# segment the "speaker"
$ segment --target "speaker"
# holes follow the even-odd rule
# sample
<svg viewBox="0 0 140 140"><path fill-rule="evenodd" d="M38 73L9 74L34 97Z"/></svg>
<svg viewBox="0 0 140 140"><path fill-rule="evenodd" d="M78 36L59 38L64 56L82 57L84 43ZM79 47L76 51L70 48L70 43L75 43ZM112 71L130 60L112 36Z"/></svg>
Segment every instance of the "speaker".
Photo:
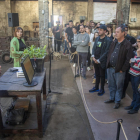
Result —
<svg viewBox="0 0 140 140"><path fill-rule="evenodd" d="M8 13L8 23L9 27L15 27L19 26L19 20L18 13Z"/></svg>

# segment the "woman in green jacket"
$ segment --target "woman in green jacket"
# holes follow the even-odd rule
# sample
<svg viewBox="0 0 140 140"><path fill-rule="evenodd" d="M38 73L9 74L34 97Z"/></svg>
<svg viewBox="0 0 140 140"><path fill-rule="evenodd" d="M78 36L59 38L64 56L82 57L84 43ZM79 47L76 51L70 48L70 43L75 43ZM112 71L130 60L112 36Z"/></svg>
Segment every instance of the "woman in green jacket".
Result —
<svg viewBox="0 0 140 140"><path fill-rule="evenodd" d="M21 38L23 34L23 29L21 27L17 27L15 30L14 34L14 38L11 40L10 47L10 57L14 59L14 67L19 67L21 66L20 62L21 64L21 60L23 53L23 52L26 47L24 39Z"/></svg>

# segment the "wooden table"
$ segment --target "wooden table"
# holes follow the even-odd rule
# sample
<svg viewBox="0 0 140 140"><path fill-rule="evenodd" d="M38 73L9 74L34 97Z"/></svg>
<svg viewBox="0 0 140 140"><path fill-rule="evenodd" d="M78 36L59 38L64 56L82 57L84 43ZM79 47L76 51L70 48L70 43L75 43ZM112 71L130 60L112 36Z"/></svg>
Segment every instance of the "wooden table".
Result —
<svg viewBox="0 0 140 140"><path fill-rule="evenodd" d="M43 135L42 117L42 108L41 97L42 87L43 89L43 100L46 100L46 69L43 69L45 70L41 73L36 73L33 79L34 80L38 82L38 85L33 87L27 87L23 86L23 83L26 81L25 78L17 78L15 72L10 72L8 69L0 79L0 97L27 97L29 95L35 95L36 97L37 116L38 129L29 129L31 130L24 129L20 130L22 129L16 130L18 129L8 129L4 128L2 120L1 108L0 111L0 133L4 134L5 133L13 133L15 134L20 132L21 133L25 133L29 132L38 133L41 138Z"/></svg>

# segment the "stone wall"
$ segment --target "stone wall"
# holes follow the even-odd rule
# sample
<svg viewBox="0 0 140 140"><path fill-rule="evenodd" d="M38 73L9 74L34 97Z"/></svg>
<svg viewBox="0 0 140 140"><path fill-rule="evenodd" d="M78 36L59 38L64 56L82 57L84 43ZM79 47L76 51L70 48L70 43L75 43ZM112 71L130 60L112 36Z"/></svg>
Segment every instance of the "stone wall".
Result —
<svg viewBox="0 0 140 140"><path fill-rule="evenodd" d="M63 25L72 19L74 21L74 25L75 23L80 21L80 16L85 16L87 22L88 12L87 14L88 8L88 3L86 2L82 2L66 1L68 2L62 1L53 1L53 14L55 15L59 15L63 17ZM14 12L19 13L19 24L21 27L28 26L30 31L34 31L33 26L33 22L39 22L39 6L38 1L11 1L11 11ZM93 17L94 21L98 21L105 20L107 24L108 23L112 21L112 19L114 19L116 15L116 3L102 3L94 2L93 5ZM136 36L136 35L140 34L139 30L140 28L140 4L131 4L130 14L129 18L137 18L137 21L135 22L130 22L130 20L129 19L131 29L130 33ZM5 1L0 1L0 11L1 9L0 16L0 36L7 36L10 28L8 26L8 22L7 24L8 19L7 14L7 9L8 9ZM48 10L50 14L49 17L46 18L50 20L50 16L52 13L52 0L49 0L49 8ZM42 23L44 18L42 15L40 10L40 18L42 19ZM48 20L46 21L46 25L48 24ZM48 29L46 29L46 35ZM43 5L43 0L41 2Z"/></svg>
<svg viewBox="0 0 140 140"><path fill-rule="evenodd" d="M30 31L31 31L35 30L33 28L33 22L39 22L39 18L38 5L38 1L13 1L11 2L12 12L14 13L18 13L19 15L19 27L20 25L23 29L24 26L28 26Z"/></svg>
<svg viewBox="0 0 140 140"><path fill-rule="evenodd" d="M93 18L95 22L104 21L107 23L113 22L111 21L116 18L116 13L117 3L108 3L94 2L93 7L94 11L93 12Z"/></svg>
<svg viewBox="0 0 140 140"><path fill-rule="evenodd" d="M85 16L87 19L87 4L89 3L85 2L77 2L71 1L73 2L67 1L68 2L62 1L54 1L53 4L53 14L56 15L61 15L63 18L63 24L67 23L69 20L73 20L74 21L74 25L75 23L80 21L80 16Z"/></svg>

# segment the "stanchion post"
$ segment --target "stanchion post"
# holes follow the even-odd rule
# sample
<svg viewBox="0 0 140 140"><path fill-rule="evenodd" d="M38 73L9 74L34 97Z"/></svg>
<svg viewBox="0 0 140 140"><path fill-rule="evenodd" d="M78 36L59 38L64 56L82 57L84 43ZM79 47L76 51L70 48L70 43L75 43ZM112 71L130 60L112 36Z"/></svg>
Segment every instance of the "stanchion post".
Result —
<svg viewBox="0 0 140 140"><path fill-rule="evenodd" d="M118 119L117 122L118 123L117 132L116 140L119 140L120 134L121 125L120 122L122 123L124 121L122 119Z"/></svg>
<svg viewBox="0 0 140 140"><path fill-rule="evenodd" d="M51 59L52 53L50 53L50 61L49 74L49 86L48 93L51 93L50 85L51 77Z"/></svg>

